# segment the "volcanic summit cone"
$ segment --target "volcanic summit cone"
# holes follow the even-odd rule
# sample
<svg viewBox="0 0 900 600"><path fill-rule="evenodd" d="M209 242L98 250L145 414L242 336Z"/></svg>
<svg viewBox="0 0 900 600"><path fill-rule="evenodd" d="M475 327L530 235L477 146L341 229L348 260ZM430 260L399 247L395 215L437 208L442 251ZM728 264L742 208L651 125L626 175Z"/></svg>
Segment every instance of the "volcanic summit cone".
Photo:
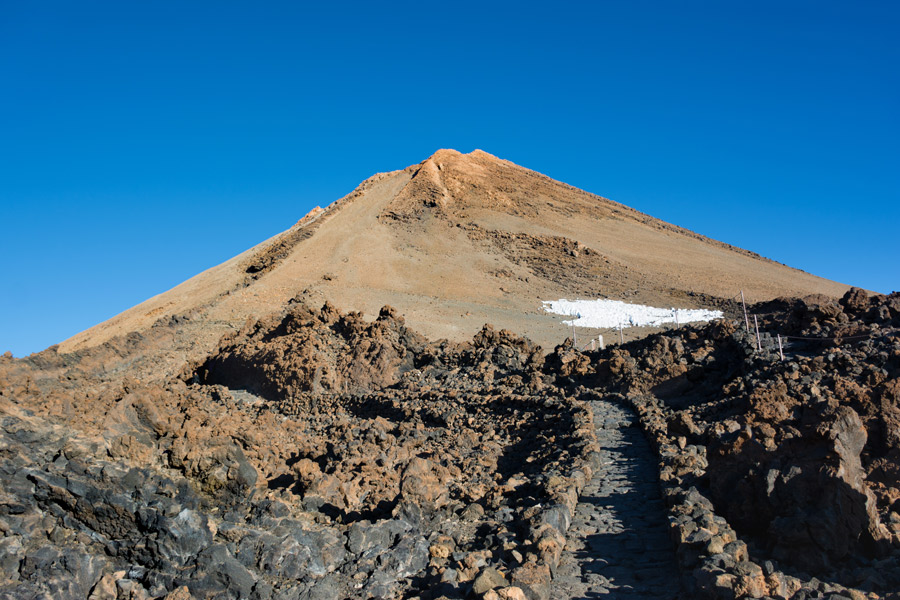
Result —
<svg viewBox="0 0 900 600"><path fill-rule="evenodd" d="M338 308L375 316L383 305L393 305L411 327L431 338L468 339L486 322L518 332L550 348L564 337L564 330L542 310L541 301L562 298L606 298L662 306L694 307L748 290L755 300L820 293L839 297L848 287L779 264L750 252L693 233L478 150L465 154L452 150L440 150L420 164L370 177L349 195L322 209L316 208L289 229L238 256L61 343L60 352L71 352L100 344L115 336L144 331L161 320L184 319L185 336L201 353L214 346L223 333L239 328L248 318L258 319L280 312L294 297L315 305L327 300Z"/></svg>

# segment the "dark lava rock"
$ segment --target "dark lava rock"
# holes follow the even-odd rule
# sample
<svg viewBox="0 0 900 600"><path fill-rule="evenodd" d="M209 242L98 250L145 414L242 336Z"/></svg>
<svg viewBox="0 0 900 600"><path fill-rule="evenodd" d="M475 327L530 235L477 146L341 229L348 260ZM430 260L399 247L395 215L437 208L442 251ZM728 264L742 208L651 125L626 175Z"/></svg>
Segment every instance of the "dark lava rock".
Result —
<svg viewBox="0 0 900 600"><path fill-rule="evenodd" d="M386 307L372 324L326 305L318 312L293 303L284 316L253 324L223 340L216 353L173 374L155 372L141 354L143 347L165 347L175 334L169 324L74 355L60 356L51 350L25 360L1 359L0 378L0 597L145 598L385 598L442 593L459 598L504 569L509 552L541 527L539 556L529 569L548 576L553 544L564 544L572 504L588 474L594 434L587 406L551 383L540 349L521 337L486 326L469 344L430 343L407 329L396 311ZM531 577L533 589L545 589L550 579Z"/></svg>

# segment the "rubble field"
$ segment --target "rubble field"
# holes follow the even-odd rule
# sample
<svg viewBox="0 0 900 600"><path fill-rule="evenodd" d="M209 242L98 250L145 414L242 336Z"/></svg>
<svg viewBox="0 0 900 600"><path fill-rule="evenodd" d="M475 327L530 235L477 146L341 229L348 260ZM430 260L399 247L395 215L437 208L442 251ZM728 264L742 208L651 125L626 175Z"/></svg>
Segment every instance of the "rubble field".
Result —
<svg viewBox="0 0 900 600"><path fill-rule="evenodd" d="M304 598L550 598L563 568L568 587L577 589L577 554L600 546L578 542L591 523L579 496L603 491L602 473L599 458L618 455L598 444L597 431L628 419L593 414L611 403L632 414L658 461L659 486L671 547L681 578L671 581L671 598L900 598L900 294L874 297L854 288L839 301L823 297L778 300L749 307L759 321L760 341L741 320L682 326L604 350L580 353L569 341L547 353L524 338L486 326L469 342L430 341L410 330L396 311L386 306L375 319L294 301L279 316L248 324L222 338L217 349L170 372L155 372L148 350L169 344L179 319L76 353L60 354L53 348L23 359L0 359L0 598ZM626 438L610 432L603 443Z"/></svg>

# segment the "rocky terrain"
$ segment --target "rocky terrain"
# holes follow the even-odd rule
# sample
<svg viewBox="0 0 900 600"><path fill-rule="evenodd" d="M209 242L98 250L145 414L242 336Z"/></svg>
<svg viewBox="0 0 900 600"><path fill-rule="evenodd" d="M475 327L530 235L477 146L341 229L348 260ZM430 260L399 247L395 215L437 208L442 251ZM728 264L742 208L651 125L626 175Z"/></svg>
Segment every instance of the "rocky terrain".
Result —
<svg viewBox="0 0 900 600"><path fill-rule="evenodd" d="M758 342L742 320L678 329L587 357L579 356L573 383L610 393L635 410L659 457L660 480L681 568L688 576L685 588L711 597L864 597L898 597L900 586L900 480L898 476L900 344L900 294L872 297L855 288L838 301L823 297L776 301L751 307L763 333ZM783 361L777 344L779 334L785 347Z"/></svg>
<svg viewBox="0 0 900 600"><path fill-rule="evenodd" d="M428 342L388 306L371 323L358 314L292 302L281 316L250 323L223 338L213 352L166 375L154 369L141 353L171 341L178 320L74 355L48 350L25 359L0 358L0 557L2 598L489 598L650 597L897 598L900 587L900 386L900 295L870 297L854 289L837 302L822 296L750 306L764 335L749 334L742 319L673 329L625 345L584 353L566 343L547 354L524 338L486 326L468 343ZM784 336L784 361L772 333Z"/></svg>
<svg viewBox="0 0 900 600"><path fill-rule="evenodd" d="M182 372L166 381L144 382L107 371L109 361L127 361L148 340L131 340L132 349L112 345L77 356L46 352L21 361L4 358L0 378L2 409L2 514L3 578L0 597L211 598L462 597L499 588L506 596L545 597L565 541L566 528L580 490L592 474L588 458L595 447L590 409L551 384L552 376L543 373L544 354L527 340L486 327L469 344L428 344L387 307L373 323L326 306L317 311L296 303L282 318L254 324L227 338L202 364L186 364Z"/></svg>

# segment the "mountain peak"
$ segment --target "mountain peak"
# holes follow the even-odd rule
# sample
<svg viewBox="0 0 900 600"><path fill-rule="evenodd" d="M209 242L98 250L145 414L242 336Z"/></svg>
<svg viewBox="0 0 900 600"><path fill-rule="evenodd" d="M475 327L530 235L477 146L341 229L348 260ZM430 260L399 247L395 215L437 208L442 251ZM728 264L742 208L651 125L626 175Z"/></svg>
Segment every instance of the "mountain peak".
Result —
<svg viewBox="0 0 900 600"><path fill-rule="evenodd" d="M452 158L455 158L463 155L464 154L454 149L439 149L424 161L425 162L431 161L434 162L438 162Z"/></svg>
<svg viewBox="0 0 900 600"><path fill-rule="evenodd" d="M463 153L454 149L437 149L433 154L420 164L431 161L435 163L439 163L450 160L461 159L484 159L495 162L508 162L480 149L475 149L468 153Z"/></svg>
<svg viewBox="0 0 900 600"><path fill-rule="evenodd" d="M625 299L647 305L695 308L702 298L728 299L743 288L759 299L818 293L841 296L847 287L808 275L661 221L477 149L465 154L442 148L417 165L371 177L346 197L310 214L290 229L189 281L63 343L63 353L94 346L115 336L149 329L155 323L190 313L191 323L212 345L227 331L240 328L247 318L257 319L277 314L295 297L310 303L330 302L339 307L375 315L385 303L397 307L415 327L433 338L468 339L484 321L523 333L551 348L563 333L555 320L541 316L540 300L564 298Z"/></svg>

